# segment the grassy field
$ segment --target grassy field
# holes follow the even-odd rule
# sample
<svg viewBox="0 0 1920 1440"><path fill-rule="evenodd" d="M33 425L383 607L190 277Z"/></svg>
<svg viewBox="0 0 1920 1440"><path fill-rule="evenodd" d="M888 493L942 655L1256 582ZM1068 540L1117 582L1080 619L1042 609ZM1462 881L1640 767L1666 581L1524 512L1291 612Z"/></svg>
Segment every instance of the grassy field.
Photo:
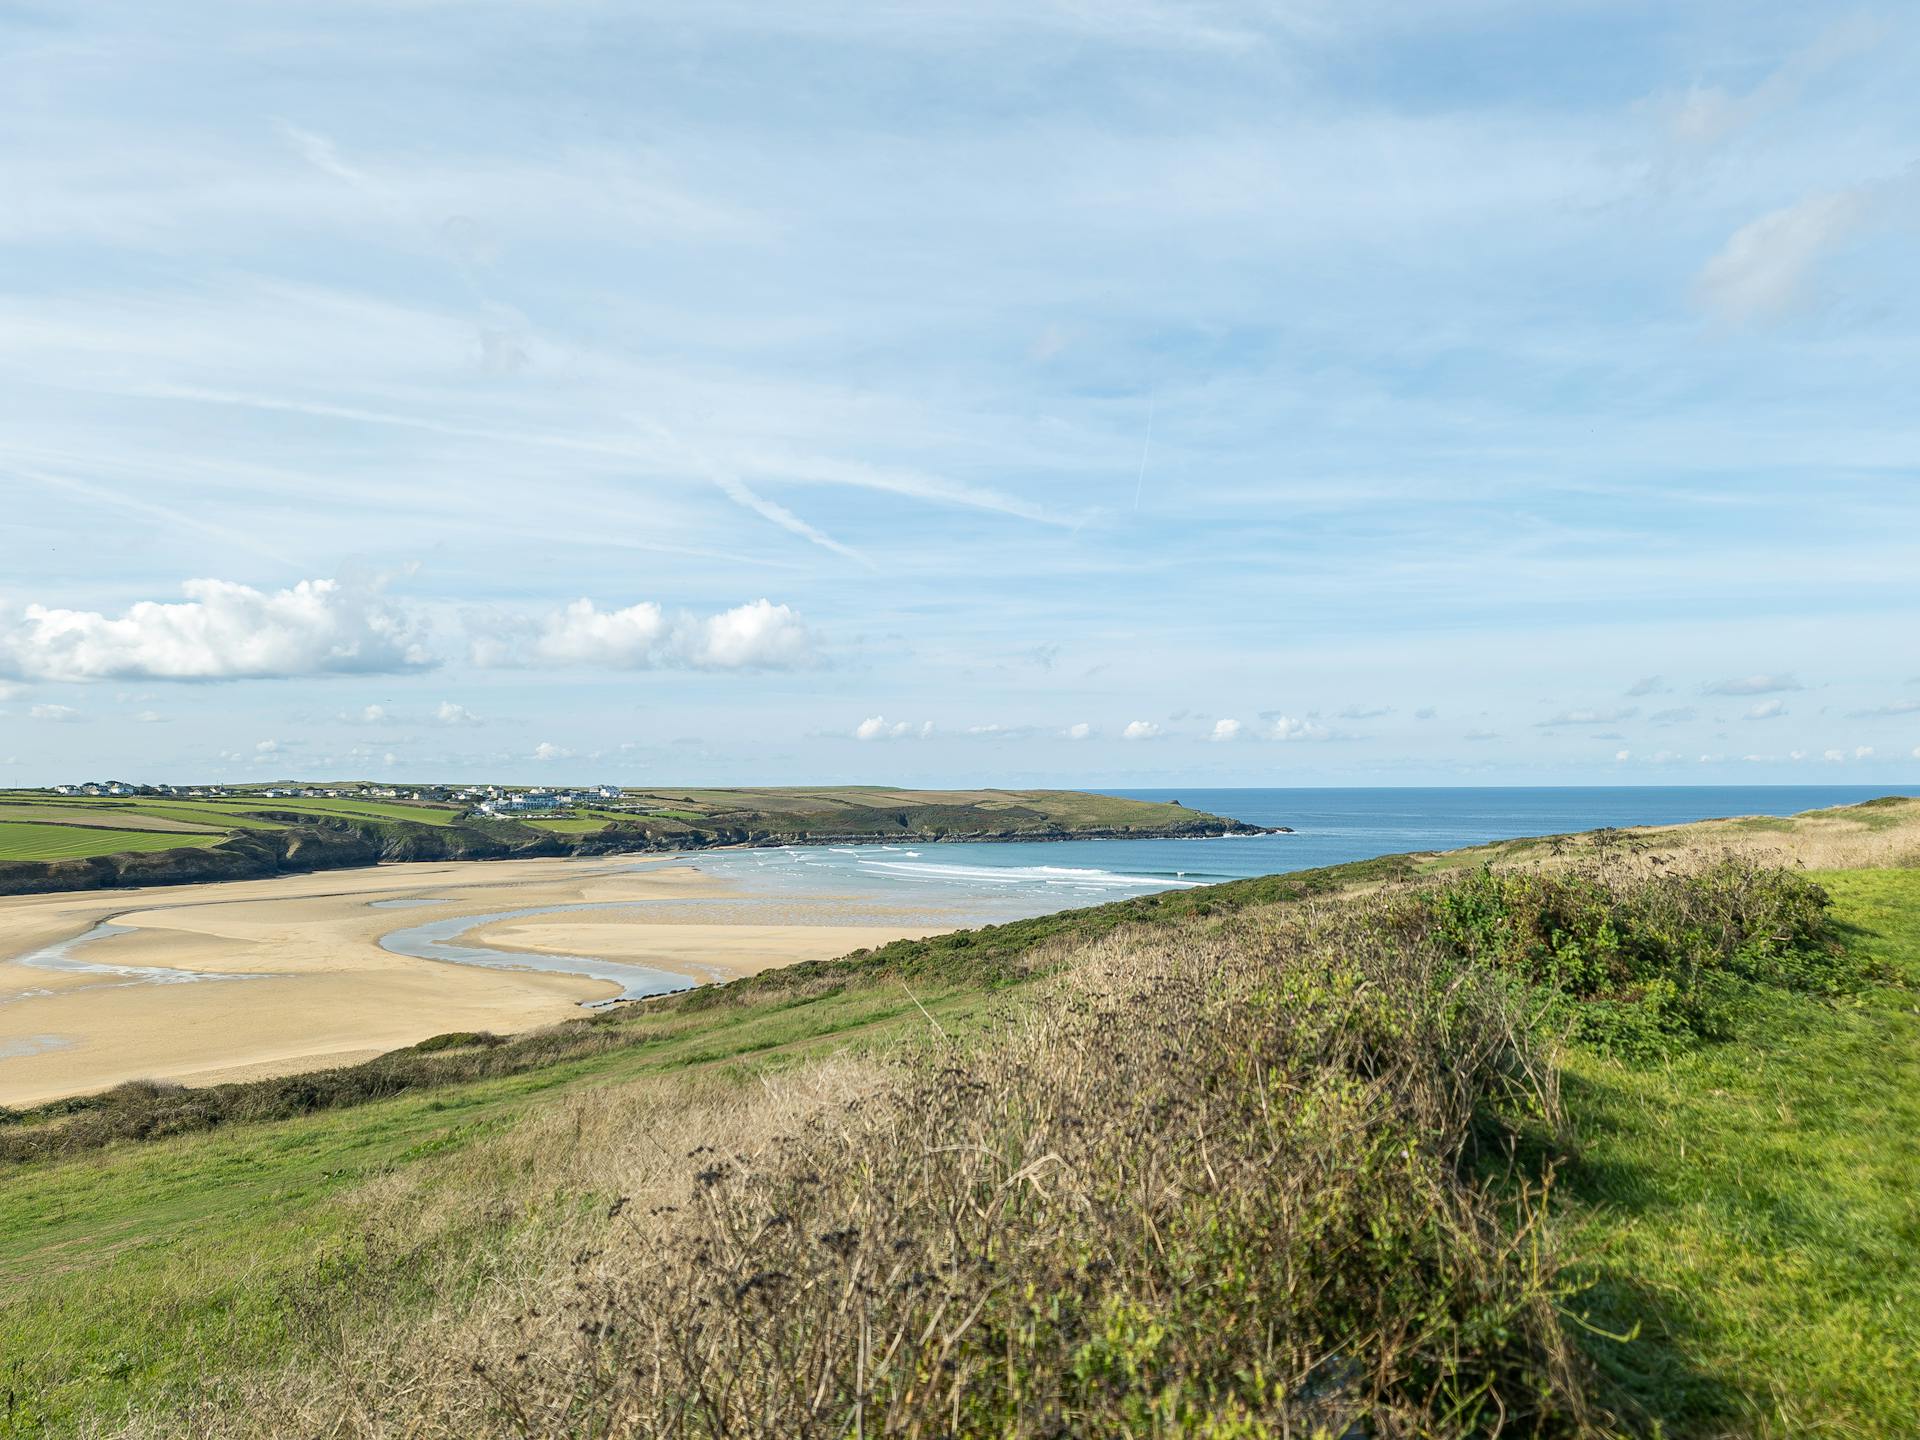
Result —
<svg viewBox="0 0 1920 1440"><path fill-rule="evenodd" d="M1541 850L1598 879L1494 881L1452 859L1402 859L1178 892L794 968L587 1023L608 1044L493 1078L460 1080L477 1054L460 1044L391 1072L369 1069L364 1094L295 1118L245 1118L332 1101L315 1086L241 1087L215 1130L165 1094L0 1125L0 1140L124 1112L99 1134L185 1129L0 1168L0 1435L574 1434L612 1402L594 1374L661 1362L580 1338L618 1316L621 1334L645 1334L646 1316L709 1303L711 1354L675 1366L835 1335L823 1357L866 1353L809 1301L744 1304L738 1287L758 1271L809 1275L837 1294L838 1266L923 1243L933 1212L962 1218L1054 1311L1029 1309L985 1269L975 1274L987 1355L967 1392L1002 1407L967 1418L968 1433L1003 1433L1040 1384L1079 1417L1068 1433L1256 1434L1253 1415L1299 1421L1356 1389L1361 1371L1331 1391L1270 1338L1334 1324L1343 1353L1366 1354L1384 1388L1364 1413L1451 1415L1432 1434L1639 1434L1671 1437L1909 1434L1920 1407L1920 867L1818 872L1833 913L1815 940L1801 880L1714 860L1703 890L1674 878L1689 846L1702 864L1740 835L1771 844L1794 828L1726 827L1666 835L1658 848L1587 836ZM791 1245L774 1230L729 1264L721 1290L699 1269L673 1269L680 1234L718 1255L776 1210L812 1216ZM1819 819L1808 840L1829 853L1837 825L1866 843L1905 836L1909 856L1920 805ZM1254 1332L1272 1375L1294 1375L1282 1392L1216 1370ZM1255 1256L1305 1284L1306 1310L1271 1311ZM851 1384L852 1369L808 1371L808 1386ZM1380 1317L1426 1317L1390 1340ZM1085 1270L1086 1253L1142 1257Z"/></svg>
<svg viewBox="0 0 1920 1440"><path fill-rule="evenodd" d="M141 853L212 844L225 837L219 832L186 832L163 830L125 830L108 828L95 824L62 824L7 820L0 820L0 860L33 859L74 859L114 854Z"/></svg>
<svg viewBox="0 0 1920 1440"><path fill-rule="evenodd" d="M222 810L237 814L242 812L307 815L390 820L433 825L448 825L458 820L463 812L462 807L414 802L379 801L342 798L290 798L286 799L208 802Z"/></svg>
<svg viewBox="0 0 1920 1440"><path fill-rule="evenodd" d="M1880 969L1884 982L1829 1004L1799 996L1755 996L1730 1040L1652 1064L1629 1065L1577 1050L1565 1060L1565 1104L1582 1143L1562 1180L1570 1249L1591 1257L1580 1269L1591 1288L1579 1302L1597 1329L1639 1338L1617 1344L1589 1334L1589 1349L1627 1410L1658 1418L1670 1434L1902 1435L1920 1418L1920 1082L1920 869L1820 873L1848 939Z"/></svg>

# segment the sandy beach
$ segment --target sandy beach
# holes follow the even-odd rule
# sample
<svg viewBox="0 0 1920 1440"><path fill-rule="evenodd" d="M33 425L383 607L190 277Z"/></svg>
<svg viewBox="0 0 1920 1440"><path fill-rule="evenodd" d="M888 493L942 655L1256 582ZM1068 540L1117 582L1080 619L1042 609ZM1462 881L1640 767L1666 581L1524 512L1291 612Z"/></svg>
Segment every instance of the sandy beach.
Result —
<svg viewBox="0 0 1920 1440"><path fill-rule="evenodd" d="M65 893L0 899L0 1104L18 1107L142 1078L201 1084L351 1063L450 1030L520 1031L579 1017L582 1005L621 993L613 981L530 969L496 969L391 953L378 943L387 934L427 921L477 917L458 943L518 952L534 965L547 956L587 956L706 982L930 932L925 916L902 916L898 924L838 924L836 900L783 898L775 905L742 897L684 861L619 858L395 865L211 885ZM21 958L86 934L105 922L125 929L75 946L66 959L97 970L21 964ZM597 908L487 920L503 912L581 905Z"/></svg>

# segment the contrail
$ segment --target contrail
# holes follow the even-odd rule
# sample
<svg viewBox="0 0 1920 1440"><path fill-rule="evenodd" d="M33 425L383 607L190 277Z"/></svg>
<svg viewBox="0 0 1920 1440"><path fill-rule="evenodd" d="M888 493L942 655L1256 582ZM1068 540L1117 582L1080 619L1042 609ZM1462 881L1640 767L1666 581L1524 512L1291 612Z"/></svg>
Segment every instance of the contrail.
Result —
<svg viewBox="0 0 1920 1440"><path fill-rule="evenodd" d="M1151 440L1155 411L1157 404L1157 395L1150 397L1149 415L1138 470L1133 508L1136 514L1139 508L1141 493Z"/></svg>

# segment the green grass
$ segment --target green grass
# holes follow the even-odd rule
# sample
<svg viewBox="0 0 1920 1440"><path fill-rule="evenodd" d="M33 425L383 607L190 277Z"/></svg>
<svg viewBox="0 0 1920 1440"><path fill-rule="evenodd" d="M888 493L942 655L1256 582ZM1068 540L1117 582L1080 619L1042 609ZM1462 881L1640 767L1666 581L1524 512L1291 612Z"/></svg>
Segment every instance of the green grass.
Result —
<svg viewBox="0 0 1920 1440"><path fill-rule="evenodd" d="M462 812L457 808L431 806L424 803L365 801L354 799L274 799L261 797L221 803L222 810L231 804L235 811L275 814L309 814L319 816L395 820L440 826L451 825L459 819Z"/></svg>
<svg viewBox="0 0 1920 1440"><path fill-rule="evenodd" d="M10 820L0 822L0 860L59 860L138 852L150 852L209 845L223 838L220 834L142 830L115 830L93 825L72 825Z"/></svg>
<svg viewBox="0 0 1920 1440"><path fill-rule="evenodd" d="M826 1051L884 1046L935 1021L950 1031L979 1021L986 994L971 987L905 989L894 983L687 1015L668 1009L635 1012L631 1047L510 1077L279 1121L122 1147L69 1160L0 1171L0 1436L61 1434L134 1401L152 1402L182 1391L205 1372L227 1373L284 1359L298 1313L322 1294L389 1293L397 1314L405 1309L415 1256L384 1253L358 1233L350 1193L386 1175L444 1176L466 1148L530 1117L545 1097L696 1070L739 1081ZM446 1241L478 1250L501 1239L522 1218L504 1215Z"/></svg>
<svg viewBox="0 0 1920 1440"><path fill-rule="evenodd" d="M230 807L224 802L216 800L194 801L177 801L161 799L149 799L126 803L136 812L162 818L173 818L214 825L222 825L232 830L285 829L284 822L270 821L246 814L244 808Z"/></svg>
<svg viewBox="0 0 1920 1440"><path fill-rule="evenodd" d="M1754 995L1733 1038L1653 1065L1621 1064L1576 1050L1564 1064L1568 1114L1580 1137L1580 1157L1561 1177L1567 1242L1586 1256L1590 1291L1576 1303L1596 1329L1638 1337L1623 1344L1588 1334L1588 1345L1622 1408L1662 1435L1909 1434L1920 1409L1920 1014L1911 984L1920 980L1920 869L1822 874L1852 945L1879 965L1886 982L1833 1003L1802 995Z"/></svg>

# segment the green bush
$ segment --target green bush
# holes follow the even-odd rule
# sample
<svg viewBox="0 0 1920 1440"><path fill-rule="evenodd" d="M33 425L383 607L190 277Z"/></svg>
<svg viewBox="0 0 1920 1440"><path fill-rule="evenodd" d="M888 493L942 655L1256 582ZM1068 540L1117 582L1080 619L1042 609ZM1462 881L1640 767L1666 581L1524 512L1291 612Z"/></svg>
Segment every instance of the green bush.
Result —
<svg viewBox="0 0 1920 1440"><path fill-rule="evenodd" d="M1695 872L1629 880L1561 870L1496 872L1486 867L1444 885L1403 897L1393 919L1405 936L1424 935L1459 962L1482 965L1523 985L1578 1038L1629 1054L1645 1054L1725 1034L1748 986L1830 994L1850 988L1862 979L1858 964L1835 941L1828 922L1829 898L1819 885L1794 872L1726 860Z"/></svg>

